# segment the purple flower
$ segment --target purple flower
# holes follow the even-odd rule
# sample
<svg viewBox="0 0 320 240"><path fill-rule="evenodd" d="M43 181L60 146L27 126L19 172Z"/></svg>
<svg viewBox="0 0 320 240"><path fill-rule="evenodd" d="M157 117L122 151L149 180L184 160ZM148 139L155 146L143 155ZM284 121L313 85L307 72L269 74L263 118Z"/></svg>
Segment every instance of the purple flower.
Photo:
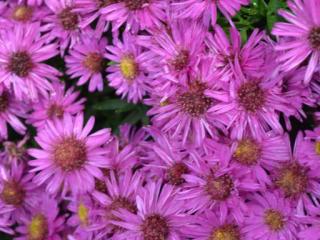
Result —
<svg viewBox="0 0 320 240"><path fill-rule="evenodd" d="M174 17L181 18L192 18L194 19L201 18L201 21L207 26L211 20L212 25L215 25L217 18L217 7L221 11L224 16L231 21L230 17L236 15L237 11L239 11L242 5L246 5L251 1L247 0L234 0L222 1L200 0L183 0L177 1L177 0L172 3L174 15Z"/></svg>
<svg viewBox="0 0 320 240"><path fill-rule="evenodd" d="M95 37L94 32L86 34L82 34L79 42L69 51L69 55L65 57L66 66L68 67L67 74L72 78L79 78L77 85L79 86L89 82L89 91L92 92L96 90L102 91L104 85L102 73L104 70L104 49L108 41L104 38L99 39L97 35Z"/></svg>
<svg viewBox="0 0 320 240"><path fill-rule="evenodd" d="M284 196L277 192L266 192L262 194L257 193L250 197L248 216L244 223L243 231L245 234L246 239L259 240L273 240L277 239L282 240L293 240L297 239L297 235L302 226L299 221L297 217L297 212L293 209L292 202L289 200L284 198Z"/></svg>
<svg viewBox="0 0 320 240"><path fill-rule="evenodd" d="M85 101L84 97L78 100L77 99L81 93L73 90L75 89L72 87L66 90L65 89L65 85L57 82L52 85L53 89L50 93L48 97L41 98L39 102L33 104L33 109L32 113L28 117L28 122L37 128L44 127L47 121L57 119L62 119L65 114L75 115L81 112L84 108L83 104Z"/></svg>
<svg viewBox="0 0 320 240"><path fill-rule="evenodd" d="M22 162L26 162L28 157L27 152L27 150L25 146L26 142L29 140L29 136L25 135L21 140L16 143L15 142L7 141L3 142L4 150L4 151L0 153L0 160L1 158L3 166L17 165L17 164Z"/></svg>
<svg viewBox="0 0 320 240"><path fill-rule="evenodd" d="M281 64L284 71L288 71L294 69L300 65L306 60L309 63L304 77L304 83L309 83L316 68L320 63L320 57L319 53L320 47L320 17L318 13L320 6L320 2L317 0L295 0L287 2L291 11L279 10L279 14L290 23L277 22L272 31L273 34L282 38L275 48L278 50L280 55L278 59Z"/></svg>
<svg viewBox="0 0 320 240"><path fill-rule="evenodd" d="M4 202L0 201L0 231L1 231L8 234L14 234L14 232L11 228L11 227L13 224L13 220L10 218L13 207L3 203Z"/></svg>
<svg viewBox="0 0 320 240"><path fill-rule="evenodd" d="M142 99L149 87L148 85L151 80L147 74L147 70L148 62L151 61L149 52L143 52L141 47L137 46L135 43L135 37L131 34L126 31L123 35L123 43L119 40L115 40L114 45L107 46L106 48L108 52L105 57L112 61L112 64L107 68L109 85L116 89L116 94L121 96L121 98L126 98L130 102L136 103Z"/></svg>
<svg viewBox="0 0 320 240"><path fill-rule="evenodd" d="M118 220L110 221L114 224L124 229L124 232L116 234L115 239L149 240L160 239L166 239L170 240L179 239L183 239L183 235L181 232L181 228L184 224L183 220L184 218L184 213L183 202L178 200L173 186L167 185L162 185L161 181L149 183L136 198L137 213L136 214L124 209L114 212L114 215L120 219Z"/></svg>
<svg viewBox="0 0 320 240"><path fill-rule="evenodd" d="M35 206L37 207L31 214L25 217L20 219L22 223L16 228L17 233L18 231L19 237L14 238L17 240L43 239L50 239L61 240L59 233L60 233L63 228L64 221L65 221L64 217L59 216L59 212L58 203L55 199L49 197L45 194L41 194L41 199Z"/></svg>
<svg viewBox="0 0 320 240"><path fill-rule="evenodd" d="M19 4L26 2L29 6L30 5L41 6L43 4L44 0L18 0Z"/></svg>
<svg viewBox="0 0 320 240"><path fill-rule="evenodd" d="M103 175L101 169L106 167L106 156L107 150L101 146L110 139L110 129L103 129L91 134L90 133L94 125L94 117L90 118L85 126L83 126L83 115L79 114L75 117L65 114L63 118L59 120L49 121L43 129L39 130L35 139L42 149L29 149L28 153L36 159L28 162L32 167L31 172L39 172L34 178L34 182L40 185L46 184L46 190L50 193L58 193L61 189L64 196L70 189L72 193L83 193L90 191L94 188L94 178L102 178Z"/></svg>
<svg viewBox="0 0 320 240"><path fill-rule="evenodd" d="M49 44L45 44L45 39L39 37L39 26L38 22L33 24L23 25L15 25L15 29L7 29L0 37L0 77L1 81L8 89L12 89L15 96L18 100L22 100L29 99L34 101L38 100L40 96L46 95L49 90L51 90L51 85L50 81L54 80L58 80L57 76L61 75L59 71L43 62L57 55L57 45L53 43Z"/></svg>

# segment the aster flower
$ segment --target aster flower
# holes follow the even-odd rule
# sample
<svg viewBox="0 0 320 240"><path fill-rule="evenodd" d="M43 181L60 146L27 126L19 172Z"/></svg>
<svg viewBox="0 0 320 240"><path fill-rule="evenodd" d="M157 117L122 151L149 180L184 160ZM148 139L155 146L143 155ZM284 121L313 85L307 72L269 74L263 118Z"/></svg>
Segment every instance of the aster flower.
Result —
<svg viewBox="0 0 320 240"><path fill-rule="evenodd" d="M244 223L243 231L247 239L258 240L272 240L274 239L293 240L297 239L297 235L300 229L299 219L296 216L297 212L292 208L292 202L289 200L284 198L284 196L277 192L264 192L262 195L257 193L250 197L248 216Z"/></svg>
<svg viewBox="0 0 320 240"><path fill-rule="evenodd" d="M211 88L211 83L215 82L215 78L211 70L211 61L203 61L198 72L191 76L187 86L181 84L170 86L164 89L160 88L156 88L149 99L144 100L146 104L153 107L146 113L152 117L152 121L154 125L174 139L181 138L183 144L190 142L197 145L201 144L206 136L215 137L215 128L223 129L223 125L209 117L209 113L208 110L216 103L210 98L205 95L206 91Z"/></svg>
<svg viewBox="0 0 320 240"><path fill-rule="evenodd" d="M167 9L168 5L167 1L159 0L152 0L154 1L146 0L140 1L132 0L120 1L112 0L108 2L112 4L107 4L101 11L105 20L113 22L113 31L117 31L125 22L126 24L126 30L130 30L135 32L139 30L139 29L143 30L148 28L161 27L162 22L166 20L166 16L165 11Z"/></svg>
<svg viewBox="0 0 320 240"><path fill-rule="evenodd" d="M263 76L262 68L264 68L265 60L264 62L266 47L262 40L265 36L264 32L259 32L259 30L255 29L245 44L242 47L240 34L235 27L230 28L230 39L219 25L215 25L214 30L214 34L207 34L206 43L210 51L208 55L214 57L214 66L217 76L223 81L230 81L236 77L240 73L252 77L258 78ZM237 72L234 71L236 67Z"/></svg>
<svg viewBox="0 0 320 240"><path fill-rule="evenodd" d="M220 213L219 211L204 211L204 213L200 215L190 216L186 222L188 222L187 226L184 228L184 232L188 237L192 237L192 239L197 240L205 240L209 239L216 240L224 240L228 239L233 240L243 239L242 224L236 222L232 215Z"/></svg>
<svg viewBox="0 0 320 240"><path fill-rule="evenodd" d="M104 193L93 192L93 196L101 203L101 211L97 214L101 217L96 221L98 222L92 224L91 228L97 231L96 239L104 239L113 235L123 231L124 230L111 222L114 220L118 220L118 219L114 212L119 210L124 209L128 211L134 215L137 211L137 206L135 200L138 192L141 187L141 183L142 179L140 174L132 174L130 169L127 169L124 173L120 175L113 171L110 172L109 177L106 178L104 183L105 185Z"/></svg>
<svg viewBox="0 0 320 240"><path fill-rule="evenodd" d="M222 123L231 130L231 137L234 138L241 139L245 132L249 131L250 134L255 138L259 138L264 134L270 130L280 134L284 131L280 123L279 118L281 111L287 116L295 115L296 111L281 92L281 87L278 85L281 80L281 76L277 76L267 75L259 79L253 78L243 78L240 72L237 78L231 83L229 88L224 88L219 91L207 90L206 92L207 96L218 102L209 109L210 117Z"/></svg>
<svg viewBox="0 0 320 240"><path fill-rule="evenodd" d="M32 109L33 109L32 113L28 117L28 123L29 123L38 128L43 127L46 123L46 122L50 120L59 119L63 118L64 114L76 115L81 112L84 108L83 104L86 100L83 98L79 99L80 91L74 91L73 86L66 90L64 84L56 82L52 86L53 89L47 97L42 97L38 102L33 104Z"/></svg>
<svg viewBox="0 0 320 240"><path fill-rule="evenodd" d="M172 16L179 18L191 18L195 19L200 18L205 25L208 25L211 19L212 25L215 25L217 17L217 9L219 9L224 16L231 21L230 17L236 15L237 11L239 11L242 5L246 5L251 1L247 0L237 0L221 1L199 0L183 0L179 1L175 1L172 3L174 15Z"/></svg>
<svg viewBox="0 0 320 240"><path fill-rule="evenodd" d="M25 126L20 119L21 118L25 118L26 116L27 109L26 105L22 102L16 100L16 99L9 91L4 88L0 86L0 139L7 139L8 135L7 124L9 124L14 130L20 134L24 134L26 130Z"/></svg>
<svg viewBox="0 0 320 240"><path fill-rule="evenodd" d="M41 6L43 4L44 0L18 0L19 4L26 2L28 5Z"/></svg>
<svg viewBox="0 0 320 240"><path fill-rule="evenodd" d="M288 21L288 23L279 22L275 24L272 33L275 35L283 38L277 45L275 49L278 50L280 55L278 59L281 64L284 71L288 71L294 69L305 61L307 61L308 65L304 78L304 83L310 83L312 76L320 62L320 18L317 12L320 8L320 2L317 0L294 0L287 3L291 11L279 10L279 15Z"/></svg>
<svg viewBox="0 0 320 240"><path fill-rule="evenodd" d="M148 138L148 135L147 130L146 132L144 128L139 128L139 129L133 125L126 123L119 126L120 135L119 138L119 146L122 148L127 145L131 145L135 146L136 149L141 141L142 142Z"/></svg>
<svg viewBox="0 0 320 240"><path fill-rule="evenodd" d="M60 233L63 228L64 221L64 217L58 215L59 213L58 202L54 199L49 197L45 194L41 194L41 199L37 204L37 209L27 216L21 219L22 223L16 228L19 236L14 239L19 240L42 239L50 239L61 240L59 233Z"/></svg>
<svg viewBox="0 0 320 240"><path fill-rule="evenodd" d="M13 221L10 217L10 213L9 215L8 213L12 212L12 206L9 206L5 204L1 201L0 202L0 232L3 232L9 234L14 234L14 232L11 228L12 224L13 226Z"/></svg>
<svg viewBox="0 0 320 240"><path fill-rule="evenodd" d="M94 32L86 34L82 34L78 43L74 45L73 49L69 50L69 55L65 57L65 60L67 68L67 74L72 78L80 78L77 85L82 85L87 82L89 82L89 91L92 92L96 90L101 91L103 90L104 83L103 80L102 71L104 71L104 49L107 44L107 40L104 38L99 39L97 35L95 37Z"/></svg>
<svg viewBox="0 0 320 240"><path fill-rule="evenodd" d="M132 213L123 209L113 214L120 219L112 221L112 223L124 229L124 232L117 234L116 239L148 240L161 239L166 239L170 240L177 239L183 239L183 235L181 232L181 228L184 224L183 220L184 218L184 210L182 201L177 200L177 196L173 187L169 185L162 185L161 181L149 183L143 190L140 195L136 197L137 210L137 214Z"/></svg>
<svg viewBox="0 0 320 240"><path fill-rule="evenodd" d="M50 81L59 79L56 77L60 75L59 71L43 62L57 55L57 46L55 43L45 44L45 39L39 37L39 23L33 23L35 24L21 25L15 25L14 30L8 29L0 36L0 82L4 84L8 89L12 89L15 96L18 100L22 100L29 99L35 101L42 95L46 95L49 90L51 90L51 85Z"/></svg>
<svg viewBox="0 0 320 240"><path fill-rule="evenodd" d="M302 146L300 147L301 151L301 153L305 153L305 158L306 156L307 161L315 161L315 164L318 164L320 161L320 128L318 127L312 130L308 130L304 133L306 134L305 139L304 141L301 141Z"/></svg>
<svg viewBox="0 0 320 240"><path fill-rule="evenodd" d="M137 103L138 101L142 99L148 89L149 89L148 84L151 80L147 74L147 67L150 60L150 52L143 52L141 47L137 46L135 43L135 37L131 34L126 31L123 35L123 41L118 40L114 42L114 45L108 46L106 48L108 53L104 56L115 63L107 68L109 85L116 89L116 94L121 96L123 98L127 98L129 102Z"/></svg>
<svg viewBox="0 0 320 240"><path fill-rule="evenodd" d="M10 216L16 221L19 221L22 217L26 217L28 215L34 210L39 199L39 192L36 185L32 182L33 174L26 173L26 168L21 164L16 165L12 165L8 170L3 167L0 168L0 201L1 203L12 207L12 212L10 212Z"/></svg>
<svg viewBox="0 0 320 240"><path fill-rule="evenodd" d="M27 156L25 144L29 140L29 136L25 135L23 138L16 143L16 142L7 141L3 142L4 150L0 155L0 159L2 160L2 164L5 166L17 165L19 162L23 162L27 161Z"/></svg>
<svg viewBox="0 0 320 240"><path fill-rule="evenodd" d="M110 129L103 129L89 135L94 125L94 117L90 118L85 126L83 126L84 119L82 113L74 117L65 114L63 118L55 121L48 121L47 125L39 131L35 138L36 142L40 145L41 149L33 148L28 150L29 155L36 159L28 162L33 167L31 172L39 172L34 178L34 182L39 185L46 184L46 190L50 193L58 193L61 187L62 195L66 194L69 190L73 193L83 193L90 191L94 188L94 178L101 178L103 174L100 168L106 168L106 156L107 150L101 146L110 139Z"/></svg>
<svg viewBox="0 0 320 240"><path fill-rule="evenodd" d="M198 23L185 20L186 21L178 21L172 20L168 26L155 30L151 30L151 36L138 36L138 42L139 44L150 49L150 51L154 53L153 60L154 58L153 64L147 68L154 79L163 78L172 81L172 82L185 84L188 78L188 74L195 72L197 65L204 54L204 41L206 30ZM160 82L161 86L164 83Z"/></svg>

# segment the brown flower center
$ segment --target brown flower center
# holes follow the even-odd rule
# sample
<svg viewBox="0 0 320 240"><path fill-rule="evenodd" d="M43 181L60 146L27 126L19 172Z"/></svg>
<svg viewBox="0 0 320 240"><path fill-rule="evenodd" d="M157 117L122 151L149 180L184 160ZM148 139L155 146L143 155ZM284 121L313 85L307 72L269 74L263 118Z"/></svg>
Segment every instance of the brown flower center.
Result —
<svg viewBox="0 0 320 240"><path fill-rule="evenodd" d="M186 68L189 63L190 58L189 53L189 51L185 50L181 50L178 54L174 59L170 61L170 63L173 69L179 72Z"/></svg>
<svg viewBox="0 0 320 240"><path fill-rule="evenodd" d="M85 143L83 141L79 140L74 137L66 137L56 144L53 154L55 163L63 170L66 171L71 171L81 169L82 167L85 163L87 159L87 155Z"/></svg>
<svg viewBox="0 0 320 240"><path fill-rule="evenodd" d="M79 27L78 26L79 21L78 16L76 13L72 12L72 8L68 7L61 11L58 15L59 20L61 24L64 29L64 30L69 31L75 30Z"/></svg>
<svg viewBox="0 0 320 240"><path fill-rule="evenodd" d="M31 58L27 52L25 51L18 51L20 52L13 53L11 56L7 67L9 71L15 74L20 77L27 77L29 73L32 69L33 67L33 63Z"/></svg>
<svg viewBox="0 0 320 240"><path fill-rule="evenodd" d="M212 103L212 100L204 95L204 90L205 92L206 87L203 83L196 82L189 87L189 91L183 93L177 96L177 102L181 109L186 113L187 113L193 117L198 117L202 115L207 112L207 110L211 107Z"/></svg>
<svg viewBox="0 0 320 240"><path fill-rule="evenodd" d="M176 186L183 184L185 181L182 177L183 174L187 174L189 171L188 167L183 163L179 162L181 163L176 163L170 167L167 171L167 178L170 184L173 185L178 185Z"/></svg>
<svg viewBox="0 0 320 240"><path fill-rule="evenodd" d="M12 14L12 18L17 21L26 22L32 18L33 11L32 7L23 5L19 5L13 10Z"/></svg>
<svg viewBox="0 0 320 240"><path fill-rule="evenodd" d="M241 85L237 92L239 104L248 112L253 113L255 113L261 109L265 103L265 92L260 88L259 83L260 82L255 81L251 81L245 83Z"/></svg>
<svg viewBox="0 0 320 240"><path fill-rule="evenodd" d="M167 239L167 238L169 234L169 226L167 220L163 217L157 214L153 214L153 215L148 216L144 221L141 226L141 232L142 230L144 240L162 240Z"/></svg>
<svg viewBox="0 0 320 240"><path fill-rule="evenodd" d="M52 104L47 111L47 114L50 119L53 119L55 117L61 119L63 117L64 111L63 107L59 105L55 104Z"/></svg>
<svg viewBox="0 0 320 240"><path fill-rule="evenodd" d="M105 194L107 194L107 187L104 180L96 179L95 180L95 188L96 190Z"/></svg>
<svg viewBox="0 0 320 240"><path fill-rule="evenodd" d="M124 0L124 2L127 8L132 11L139 10L141 10L143 7L143 5L150 2L150 0Z"/></svg>
<svg viewBox="0 0 320 240"><path fill-rule="evenodd" d="M283 190L286 196L291 197L298 195L305 192L307 188L308 184L308 181L307 170L305 167L301 166L297 163L290 163L292 164L287 164L281 168L275 182L276 186Z"/></svg>
<svg viewBox="0 0 320 240"><path fill-rule="evenodd" d="M102 8L110 5L113 4L121 2L121 0L97 0L98 8Z"/></svg>
<svg viewBox="0 0 320 240"><path fill-rule="evenodd" d="M217 177L208 176L207 182L205 186L205 189L209 196L214 200L222 201L227 199L230 196L234 186L232 178L227 174L224 174L224 175Z"/></svg>
<svg viewBox="0 0 320 240"><path fill-rule="evenodd" d="M94 53L89 53L86 57L83 62L83 65L89 70L94 73L98 73L102 71L103 69L103 58L100 53L96 53L92 52Z"/></svg>
<svg viewBox="0 0 320 240"><path fill-rule="evenodd" d="M48 228L48 224L47 220L45 216L41 214L36 214L32 219L29 225L28 226L28 240L43 240L47 239L47 236L49 232Z"/></svg>
<svg viewBox="0 0 320 240"><path fill-rule="evenodd" d="M0 97L0 113L3 112L5 112L7 109L9 105L9 96L7 92L3 92L1 96Z"/></svg>
<svg viewBox="0 0 320 240"><path fill-rule="evenodd" d="M244 139L240 141L239 140L236 150L233 155L234 159L241 164L246 165L252 165L256 164L259 160L261 156L261 149L257 142L252 139Z"/></svg>
<svg viewBox="0 0 320 240"><path fill-rule="evenodd" d="M14 181L9 181L11 182L5 182L3 186L3 189L0 196L3 201L7 204L17 206L21 205L23 203L25 195L25 192L23 188L18 183Z"/></svg>
<svg viewBox="0 0 320 240"><path fill-rule="evenodd" d="M240 240L240 232L237 226L233 224L225 224L215 229L212 233L209 238L209 240Z"/></svg>
<svg viewBox="0 0 320 240"><path fill-rule="evenodd" d="M8 153L10 157L17 158L19 159L24 156L26 152L26 148L23 146L18 147L15 143L8 142L5 146L5 148Z"/></svg>
<svg viewBox="0 0 320 240"><path fill-rule="evenodd" d="M138 76L139 72L139 67L134 58L132 55L128 55L124 57L123 57L120 62L120 70L124 78L128 80L129 82L133 80Z"/></svg>
<svg viewBox="0 0 320 240"><path fill-rule="evenodd" d="M316 154L320 155L320 141L316 141L315 144L315 150ZM0 102L0 107L1 105L1 100Z"/></svg>
<svg viewBox="0 0 320 240"><path fill-rule="evenodd" d="M264 216L264 220L266 224L272 231L279 231L282 229L283 229L285 223L283 215L278 211L273 209L268 209L267 211L266 209Z"/></svg>
<svg viewBox="0 0 320 240"><path fill-rule="evenodd" d="M316 27L318 28L314 28L311 30L308 38L311 46L314 50L320 50L320 27Z"/></svg>

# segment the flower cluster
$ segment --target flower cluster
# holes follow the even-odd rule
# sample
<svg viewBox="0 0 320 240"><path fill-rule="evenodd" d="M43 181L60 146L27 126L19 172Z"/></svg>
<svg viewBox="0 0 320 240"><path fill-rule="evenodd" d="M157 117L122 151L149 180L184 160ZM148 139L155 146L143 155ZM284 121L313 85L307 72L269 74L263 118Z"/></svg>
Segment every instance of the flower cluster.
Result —
<svg viewBox="0 0 320 240"><path fill-rule="evenodd" d="M13 236L16 240L179 240L320 240L320 114L319 110L320 90L320 0L288 0L286 10L278 10L284 22L276 22L269 36L264 30L253 29L245 41L232 19L242 8L253 3L249 0L212 1L204 0L12 0L0 2L0 140L2 144L0 151L0 231ZM92 106L84 106L93 94L107 94L104 89L113 89L115 94L131 104L144 103L148 108L149 125L140 127L127 124L119 125L119 134L113 133L110 128L97 129L94 116L88 116ZM223 19L228 28L220 26L218 19ZM314 121L313 125L305 123L306 119ZM82 93L87 91L87 100Z"/></svg>

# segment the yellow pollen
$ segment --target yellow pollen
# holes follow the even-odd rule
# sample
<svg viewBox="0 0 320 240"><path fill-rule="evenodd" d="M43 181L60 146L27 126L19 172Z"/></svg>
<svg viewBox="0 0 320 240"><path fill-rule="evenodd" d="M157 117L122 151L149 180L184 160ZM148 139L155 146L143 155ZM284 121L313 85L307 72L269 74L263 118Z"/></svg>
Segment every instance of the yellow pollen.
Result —
<svg viewBox="0 0 320 240"><path fill-rule="evenodd" d="M316 141L315 146L315 151L319 156L320 154L320 141Z"/></svg>
<svg viewBox="0 0 320 240"><path fill-rule="evenodd" d="M32 17L33 9L31 7L22 5L15 8L12 14L12 18L17 21L21 21L23 22L27 21Z"/></svg>
<svg viewBox="0 0 320 240"><path fill-rule="evenodd" d="M261 150L257 143L253 140L249 139L244 139L240 141L239 140L237 148L233 156L238 162L244 165L252 165L256 163L259 159L261 154Z"/></svg>
<svg viewBox="0 0 320 240"><path fill-rule="evenodd" d="M125 78L130 81L131 81L137 76L139 69L138 71L138 66L133 57L129 55L130 56L123 57L121 60L120 65L120 69L123 76Z"/></svg>
<svg viewBox="0 0 320 240"><path fill-rule="evenodd" d="M279 231L279 230L283 229L285 222L283 216L279 211L272 209L268 209L265 213L264 218L265 222L271 230L275 231Z"/></svg>
<svg viewBox="0 0 320 240"><path fill-rule="evenodd" d="M41 214L37 214L32 218L31 222L28 227L28 231L29 237L28 235L28 240L45 240L48 233L48 224L46 218Z"/></svg>
<svg viewBox="0 0 320 240"><path fill-rule="evenodd" d="M168 99L167 99L164 101L160 102L160 106L163 107L169 105L170 103Z"/></svg>
<svg viewBox="0 0 320 240"><path fill-rule="evenodd" d="M223 225L214 230L210 237L209 236L209 240L239 240L240 238L240 233L236 225L228 224L224 224L226 225Z"/></svg>
<svg viewBox="0 0 320 240"><path fill-rule="evenodd" d="M88 208L82 203L80 203L78 207L78 216L80 220L83 225L87 225L88 221Z"/></svg>

